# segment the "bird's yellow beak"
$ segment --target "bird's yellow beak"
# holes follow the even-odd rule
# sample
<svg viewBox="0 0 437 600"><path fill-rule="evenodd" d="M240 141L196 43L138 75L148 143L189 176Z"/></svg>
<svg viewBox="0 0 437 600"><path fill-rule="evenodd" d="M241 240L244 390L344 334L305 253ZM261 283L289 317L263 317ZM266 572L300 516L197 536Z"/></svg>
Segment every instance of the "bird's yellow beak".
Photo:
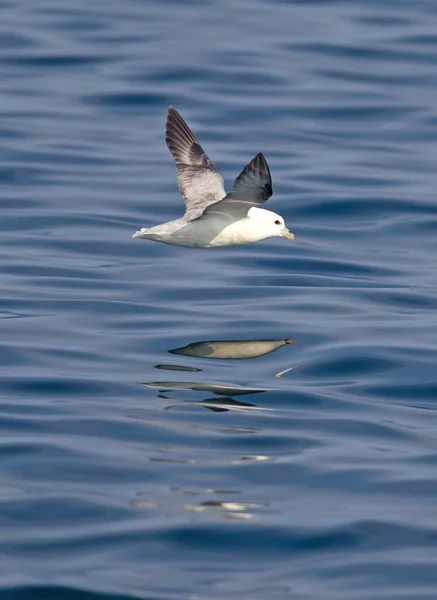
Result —
<svg viewBox="0 0 437 600"><path fill-rule="evenodd" d="M292 241L295 237L293 233L291 233L288 229L284 228L281 233L282 233L282 236Z"/></svg>

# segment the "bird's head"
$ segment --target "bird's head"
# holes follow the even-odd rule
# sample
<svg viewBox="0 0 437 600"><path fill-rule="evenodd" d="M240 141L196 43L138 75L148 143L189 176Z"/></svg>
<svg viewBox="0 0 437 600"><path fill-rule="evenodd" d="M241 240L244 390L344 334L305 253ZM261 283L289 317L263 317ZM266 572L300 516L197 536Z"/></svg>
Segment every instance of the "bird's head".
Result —
<svg viewBox="0 0 437 600"><path fill-rule="evenodd" d="M251 207L247 216L254 221L263 239L277 236L284 237L290 240L294 240L294 234L289 231L285 224L283 217L271 211L255 207Z"/></svg>

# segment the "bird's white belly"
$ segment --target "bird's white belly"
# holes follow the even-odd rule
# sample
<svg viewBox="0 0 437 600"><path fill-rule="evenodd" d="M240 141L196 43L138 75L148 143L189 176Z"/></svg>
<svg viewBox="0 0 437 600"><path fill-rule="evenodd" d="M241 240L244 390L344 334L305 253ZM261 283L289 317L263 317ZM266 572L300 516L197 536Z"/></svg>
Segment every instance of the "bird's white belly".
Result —
<svg viewBox="0 0 437 600"><path fill-rule="evenodd" d="M171 235L171 239L167 240L167 243L191 247L214 247L248 243L253 242L259 239L253 229L251 219L246 218L236 221L216 215L209 217L196 220L189 223Z"/></svg>

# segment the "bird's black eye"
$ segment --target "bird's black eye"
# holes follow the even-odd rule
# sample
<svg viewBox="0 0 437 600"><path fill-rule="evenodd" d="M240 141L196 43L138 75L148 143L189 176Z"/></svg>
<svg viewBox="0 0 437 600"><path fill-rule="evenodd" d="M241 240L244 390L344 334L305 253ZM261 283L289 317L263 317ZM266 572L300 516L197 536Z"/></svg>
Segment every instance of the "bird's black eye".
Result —
<svg viewBox="0 0 437 600"><path fill-rule="evenodd" d="M278 225L282 224L281 223L279 220L275 220L275 224Z"/></svg>

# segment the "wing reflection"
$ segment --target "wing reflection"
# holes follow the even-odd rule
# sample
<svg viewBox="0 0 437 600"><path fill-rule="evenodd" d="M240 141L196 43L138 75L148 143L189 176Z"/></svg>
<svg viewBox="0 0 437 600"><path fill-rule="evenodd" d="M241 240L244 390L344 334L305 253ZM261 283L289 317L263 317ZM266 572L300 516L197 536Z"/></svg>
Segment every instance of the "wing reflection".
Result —
<svg viewBox="0 0 437 600"><path fill-rule="evenodd" d="M259 409L253 404L236 400L231 396L241 396L241 395L262 393L266 391L262 389L236 386L225 386L216 384L187 382L145 382L141 384L148 387L159 389L159 398L172 401L165 409L170 410L175 407L180 404L202 406L214 412L223 412L231 410L266 410L264 409ZM169 397L164 393L173 391L184 391L207 392L215 394L216 397L199 400L194 400Z"/></svg>
<svg viewBox="0 0 437 600"><path fill-rule="evenodd" d="M183 382L167 382L159 381L157 382L143 382L141 385L153 388L158 388L161 393L169 391L194 391L211 392L214 394L222 396L233 396L260 393L267 391L264 389L235 386L227 386L209 383Z"/></svg>
<svg viewBox="0 0 437 600"><path fill-rule="evenodd" d="M254 404L235 399L235 397L252 394L259 394L268 390L264 389L243 386L225 385L201 381L197 382L189 381L151 381L140 384L147 387L157 389L159 393L158 397L172 402L166 409L173 409L177 404L192 405L200 405L215 412L251 410L270 410L259 408ZM284 339L244 340L223 340L194 342L182 347L170 350L169 353L200 358L237 360L257 358L273 352L282 347L295 343L294 337ZM165 396L166 392L205 392L209 394L215 394L213 398L208 397L200 400L196 398L177 398ZM170 364L157 364L156 368L162 370L187 372L202 371L198 367ZM290 369L277 374L278 378Z"/></svg>
<svg viewBox="0 0 437 600"><path fill-rule="evenodd" d="M254 404L233 399L229 397L220 397L207 399L199 401L190 401L166 397L166 396L160 394L160 398L173 401L177 400L184 403L204 407L214 412L241 411L255 410L258 411L270 411L271 409L258 407ZM165 410L170 410L179 405L175 404L171 404L166 407Z"/></svg>
<svg viewBox="0 0 437 600"><path fill-rule="evenodd" d="M195 342L179 348L169 350L169 353L181 355L212 359L228 359L235 360L250 359L265 355L273 352L284 346L295 343L295 338L289 338L285 339L252 340L218 341L207 341Z"/></svg>
<svg viewBox="0 0 437 600"><path fill-rule="evenodd" d="M201 369L194 367L185 366L169 364L167 365L163 364L154 365L156 369L165 370L177 371L194 372L199 372L203 369Z"/></svg>

